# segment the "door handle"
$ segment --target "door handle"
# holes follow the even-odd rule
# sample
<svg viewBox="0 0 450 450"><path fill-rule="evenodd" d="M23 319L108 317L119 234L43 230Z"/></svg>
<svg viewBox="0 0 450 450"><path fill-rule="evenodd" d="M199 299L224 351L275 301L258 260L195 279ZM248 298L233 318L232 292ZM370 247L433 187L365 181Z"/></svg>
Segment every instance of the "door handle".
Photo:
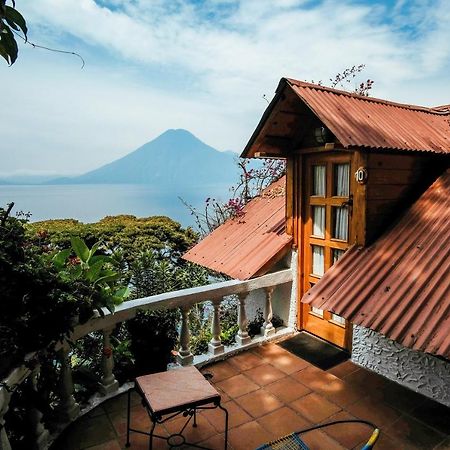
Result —
<svg viewBox="0 0 450 450"><path fill-rule="evenodd" d="M349 206L349 207L353 206L353 196L354 195L350 194L349 199L345 201L341 204L341 207Z"/></svg>

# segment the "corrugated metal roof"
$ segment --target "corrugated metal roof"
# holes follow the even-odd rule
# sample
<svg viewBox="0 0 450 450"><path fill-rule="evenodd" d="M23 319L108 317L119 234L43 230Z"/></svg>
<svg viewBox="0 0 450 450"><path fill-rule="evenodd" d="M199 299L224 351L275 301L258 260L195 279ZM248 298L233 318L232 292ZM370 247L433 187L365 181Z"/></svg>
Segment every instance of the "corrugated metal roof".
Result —
<svg viewBox="0 0 450 450"><path fill-rule="evenodd" d="M331 268L316 285L303 296L302 301L318 308L332 311L354 323L377 331L409 347L450 359L450 169L429 188L392 229L388 231L374 244L367 248L353 247Z"/></svg>
<svg viewBox="0 0 450 450"><path fill-rule="evenodd" d="M246 280L255 275L279 254L287 248L292 239L285 231L285 177L282 178L268 187L262 194L249 202L244 208L242 216L230 219L216 229L185 254L183 258L190 261L240 280Z"/></svg>
<svg viewBox="0 0 450 450"><path fill-rule="evenodd" d="M449 111L443 107L431 108L396 103L337 90L291 79L285 79L296 93L334 134L345 148L356 147L363 147L375 149L386 149L420 151L428 151L438 153L450 153L450 118Z"/></svg>
<svg viewBox="0 0 450 450"><path fill-rule="evenodd" d="M253 157L256 152L266 153L272 156L285 156L293 147L298 145L299 130L308 123L299 107L291 104L292 98L289 94L293 93L314 115L330 129L344 148L357 148L392 151L421 151L442 154L450 154L450 105L437 106L433 108L402 104L360 95L283 77L279 84L274 97L270 103L242 153L241 157Z"/></svg>

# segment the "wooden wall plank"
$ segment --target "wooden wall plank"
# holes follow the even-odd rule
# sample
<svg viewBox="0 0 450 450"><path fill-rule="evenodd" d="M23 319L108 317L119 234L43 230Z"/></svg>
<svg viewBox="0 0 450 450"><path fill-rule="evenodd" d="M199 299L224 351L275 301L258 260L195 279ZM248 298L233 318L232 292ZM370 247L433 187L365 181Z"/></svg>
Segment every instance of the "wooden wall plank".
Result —
<svg viewBox="0 0 450 450"><path fill-rule="evenodd" d="M406 210L445 168L445 163L440 156L420 153L396 154L367 152L368 181L366 189L366 244L370 244L385 231L388 226L400 217L401 213Z"/></svg>
<svg viewBox="0 0 450 450"><path fill-rule="evenodd" d="M354 175L358 168L362 167L367 168L367 154L361 151L357 150L354 155L352 167L351 180L353 188L352 190L353 194L352 222L353 230L353 238L352 242L361 245L365 245L366 241L366 233L367 209L366 200L367 192L366 185L357 183L354 177Z"/></svg>
<svg viewBox="0 0 450 450"><path fill-rule="evenodd" d="M294 173L295 167L294 157L290 157L287 159L286 170L286 197L285 195L286 203L286 233L290 235L294 235L294 183L296 178Z"/></svg>

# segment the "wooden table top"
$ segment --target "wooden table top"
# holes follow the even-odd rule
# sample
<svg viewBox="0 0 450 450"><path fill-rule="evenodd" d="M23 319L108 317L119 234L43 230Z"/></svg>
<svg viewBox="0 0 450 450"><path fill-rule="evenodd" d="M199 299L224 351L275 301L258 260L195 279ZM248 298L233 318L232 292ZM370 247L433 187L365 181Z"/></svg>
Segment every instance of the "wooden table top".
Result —
<svg viewBox="0 0 450 450"><path fill-rule="evenodd" d="M190 366L164 372L146 375L136 378L136 387L144 397L147 404L151 411L156 414L165 414L179 410L183 407L190 406L192 407L214 402L220 402L220 395L214 387L208 382L195 366Z"/></svg>

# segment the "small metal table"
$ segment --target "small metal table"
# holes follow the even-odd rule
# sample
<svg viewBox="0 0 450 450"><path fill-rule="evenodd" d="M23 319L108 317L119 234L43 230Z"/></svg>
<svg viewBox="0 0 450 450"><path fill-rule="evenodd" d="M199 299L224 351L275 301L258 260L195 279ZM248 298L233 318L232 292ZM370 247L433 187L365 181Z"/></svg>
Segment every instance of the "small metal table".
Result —
<svg viewBox="0 0 450 450"><path fill-rule="evenodd" d="M170 448L177 448L183 445L187 445L198 448L206 448L186 441L183 432L193 418L193 427L197 426L196 416L197 410L221 408L225 414L225 437L224 448L227 449L228 431L228 412L221 404L221 396L202 374L194 366L189 366L164 372L147 375L136 378L134 388L142 398L142 403L148 413L152 423L150 432L130 428L131 402L131 389L128 393L127 436L126 447L130 447L130 432L144 434L149 436L149 449L151 450L153 445L153 437L165 439ZM180 431L167 437L154 434L156 424L162 424L179 415L183 415L188 419Z"/></svg>

